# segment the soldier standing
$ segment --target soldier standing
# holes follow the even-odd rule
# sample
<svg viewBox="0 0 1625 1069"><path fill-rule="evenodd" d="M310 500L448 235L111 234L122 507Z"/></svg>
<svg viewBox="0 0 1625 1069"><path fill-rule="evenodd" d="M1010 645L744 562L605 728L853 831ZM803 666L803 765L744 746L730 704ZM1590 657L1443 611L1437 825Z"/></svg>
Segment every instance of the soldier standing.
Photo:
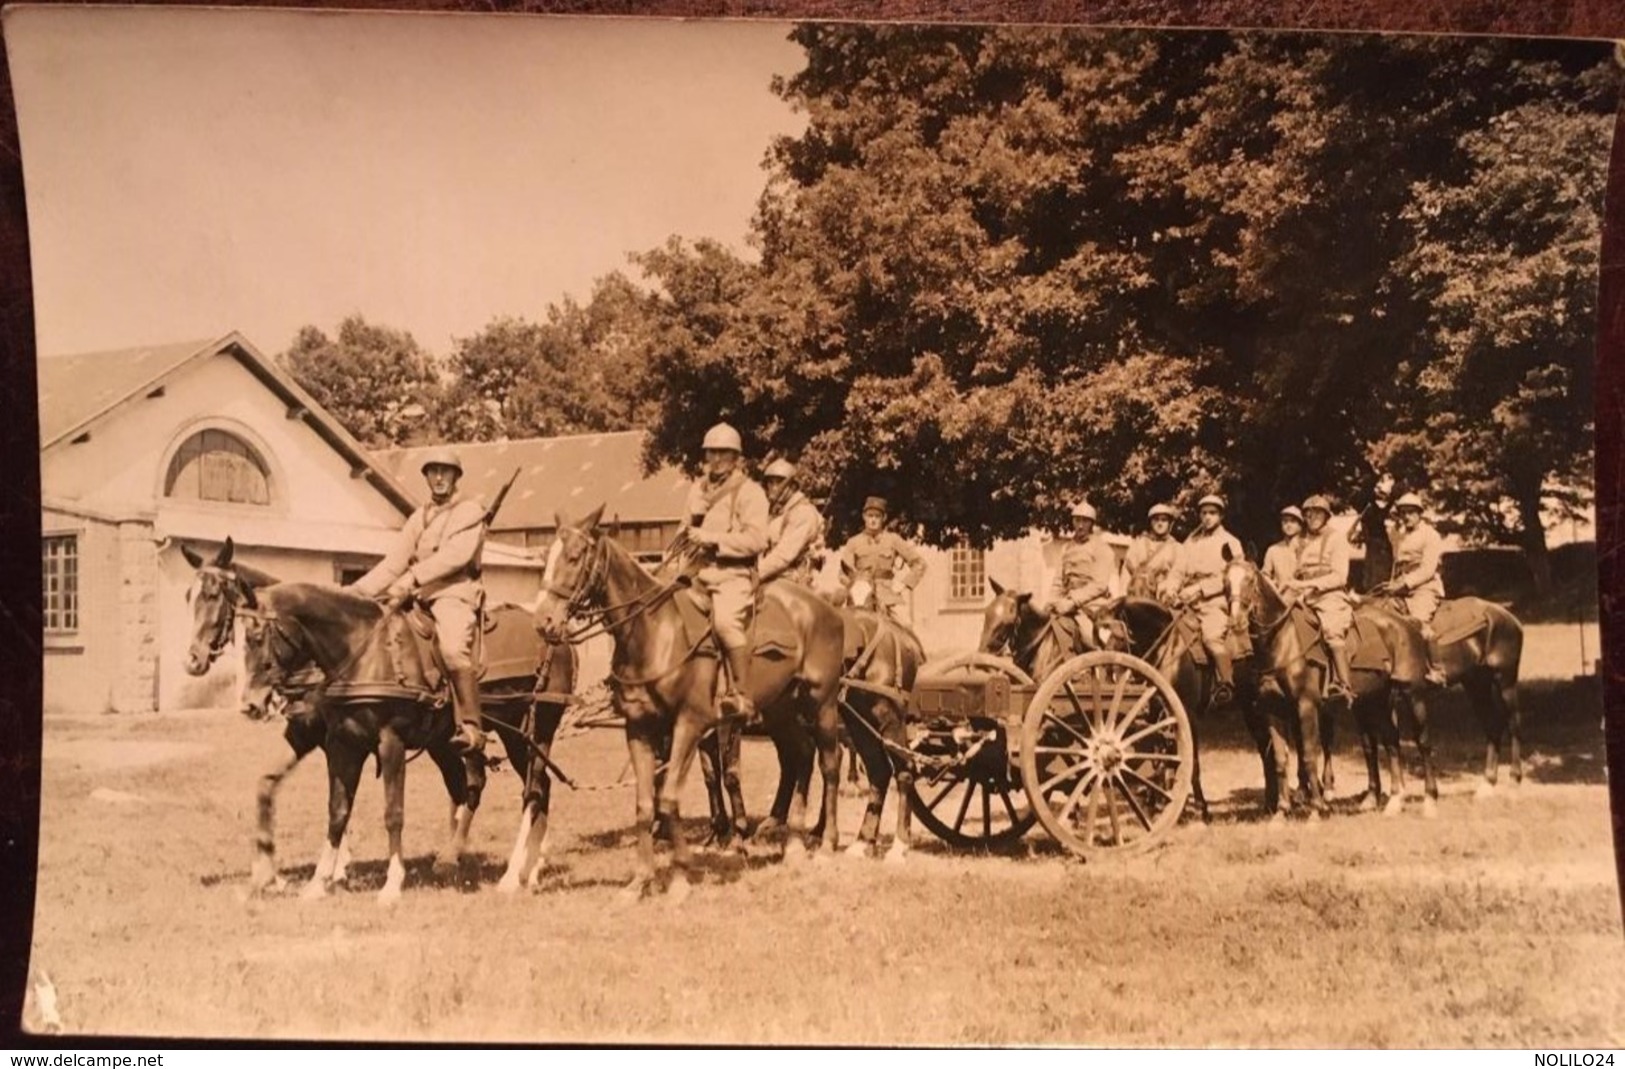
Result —
<svg viewBox="0 0 1625 1069"><path fill-rule="evenodd" d="M888 505L884 498L872 496L866 499L862 514L864 529L847 541L840 551L845 571L844 583L849 588L856 579L864 579L872 586L877 607L883 608L893 619L903 623L901 594L896 587L897 563L900 559L906 567L902 580L905 589L912 590L924 576L925 562L917 549L895 532L884 529Z"/></svg>
<svg viewBox="0 0 1625 1069"><path fill-rule="evenodd" d="M1200 624L1203 645L1213 660L1217 680L1213 700L1214 705L1224 705L1234 697L1233 662L1227 642L1230 622L1226 606L1225 549L1233 560L1243 557L1241 543L1222 525L1226 501L1219 494L1207 494L1198 503L1199 527L1182 544L1173 566L1165 577L1161 591L1163 599L1195 610Z"/></svg>
<svg viewBox="0 0 1625 1069"><path fill-rule="evenodd" d="M1156 504L1148 511L1149 531L1133 540L1123 562L1127 574L1126 594L1133 597L1150 598L1155 597L1163 578L1172 566L1180 545L1171 535L1172 525L1176 515L1175 510L1167 504Z"/></svg>
<svg viewBox="0 0 1625 1069"><path fill-rule="evenodd" d="M486 508L479 500L456 493L464 469L454 449L437 447L426 455L420 467L430 490L431 501L411 514L386 558L349 588L357 594L384 599L391 612L411 597L428 606L435 623L437 645L448 674L459 731L453 745L466 754L481 751L484 742L478 686L478 667L472 661L479 606L484 598L479 569L485 532Z"/></svg>
<svg viewBox="0 0 1625 1069"><path fill-rule="evenodd" d="M817 557L823 550L824 521L818 509L796 485L796 467L781 457L764 469L763 480L769 507L767 530L768 550L760 557L759 578L762 583L781 577L810 587Z"/></svg>
<svg viewBox="0 0 1625 1069"><path fill-rule="evenodd" d="M718 713L752 722L758 717L746 687L752 652L746 620L754 602L758 558L767 546L768 500L761 486L747 476L741 463L742 441L736 429L725 423L710 428L703 441L704 475L691 488L686 509L688 523L681 533L692 543L701 547L705 559L695 575L696 585L709 596L712 623L724 660L726 684Z"/></svg>

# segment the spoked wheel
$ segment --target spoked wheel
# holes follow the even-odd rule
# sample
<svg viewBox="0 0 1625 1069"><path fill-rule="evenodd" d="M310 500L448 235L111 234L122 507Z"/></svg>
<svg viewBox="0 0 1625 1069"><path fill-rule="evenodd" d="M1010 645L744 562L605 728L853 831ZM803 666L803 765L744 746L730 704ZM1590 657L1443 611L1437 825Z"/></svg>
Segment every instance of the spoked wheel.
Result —
<svg viewBox="0 0 1625 1069"><path fill-rule="evenodd" d="M1193 741L1187 713L1169 681L1150 664L1129 654L1095 651L1071 659L1054 670L1039 687L1024 717L1021 745L1021 776L1041 822L1055 839L1084 857L1131 854L1146 849L1178 822L1191 789Z"/></svg>
<svg viewBox="0 0 1625 1069"><path fill-rule="evenodd" d="M953 761L933 777L930 760L923 761L909 791L909 804L915 816L936 836L954 847L970 849L1002 848L1021 839L1037 820L1012 761L1009 732L1005 723L996 717L973 716L965 719L929 721L911 728L913 750L925 758L941 758ZM971 677L1000 673L1015 683L1031 685L1031 678L1012 662L989 654L969 653L922 666L916 679Z"/></svg>

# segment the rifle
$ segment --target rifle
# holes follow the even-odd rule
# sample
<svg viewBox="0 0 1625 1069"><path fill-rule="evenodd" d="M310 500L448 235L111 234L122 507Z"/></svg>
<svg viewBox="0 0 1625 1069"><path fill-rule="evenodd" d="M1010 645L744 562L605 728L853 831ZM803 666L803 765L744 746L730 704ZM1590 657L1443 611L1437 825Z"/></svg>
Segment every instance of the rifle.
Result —
<svg viewBox="0 0 1625 1069"><path fill-rule="evenodd" d="M482 518L482 524L488 527L493 522L512 486L520 474L520 468L516 467L513 473L500 489Z"/></svg>

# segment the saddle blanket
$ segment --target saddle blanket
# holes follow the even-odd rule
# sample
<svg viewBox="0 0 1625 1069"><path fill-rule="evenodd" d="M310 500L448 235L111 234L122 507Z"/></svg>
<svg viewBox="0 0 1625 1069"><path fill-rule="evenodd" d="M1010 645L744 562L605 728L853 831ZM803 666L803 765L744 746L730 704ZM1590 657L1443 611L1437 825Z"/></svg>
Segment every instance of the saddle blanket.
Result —
<svg viewBox="0 0 1625 1069"><path fill-rule="evenodd" d="M1355 614L1349 638L1350 667L1356 671L1391 672L1393 667L1388 650L1377 627L1372 623ZM1292 623L1297 631L1300 647L1310 650L1306 659L1323 668L1328 667L1328 654L1320 639L1320 633L1313 611L1299 604L1292 609Z"/></svg>
<svg viewBox="0 0 1625 1069"><path fill-rule="evenodd" d="M1490 622L1485 603L1478 598L1460 598L1442 601L1431 623L1437 645L1442 647L1461 641L1488 628Z"/></svg>
<svg viewBox="0 0 1625 1069"><path fill-rule="evenodd" d="M778 600L762 597L759 590L752 618L747 622L747 631L752 635L754 655L774 658L795 657L800 651L800 637L785 607ZM689 644L696 647L699 654L715 656L717 650L715 636L711 626L708 596L696 588L689 587L675 593L674 600L682 614L685 635Z"/></svg>

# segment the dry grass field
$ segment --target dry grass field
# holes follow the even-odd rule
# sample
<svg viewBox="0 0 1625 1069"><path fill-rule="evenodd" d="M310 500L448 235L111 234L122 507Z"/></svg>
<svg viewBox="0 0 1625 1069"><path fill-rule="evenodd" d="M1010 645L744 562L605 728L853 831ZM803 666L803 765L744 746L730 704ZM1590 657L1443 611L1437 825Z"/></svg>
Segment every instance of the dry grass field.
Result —
<svg viewBox="0 0 1625 1069"><path fill-rule="evenodd" d="M1184 825L1145 857L1082 865L1033 832L1013 856L955 855L924 833L904 866L852 859L797 864L707 854L702 885L681 907L659 898L623 907L614 892L631 872L631 789L612 786L626 764L620 734L598 729L560 740L555 755L578 781L607 789L556 793L550 867L539 891L505 898L494 891L517 819L517 782L510 770L493 776L465 879L436 880L428 856L444 839L444 793L427 761L409 769L407 895L398 907L380 910L369 891L382 883L382 791L363 785L351 889L311 904L289 895L245 902L255 776L283 753L278 729L217 711L136 718L53 718L47 725L34 965L49 970L68 1031L133 1035L303 1037L406 1041L637 1042L1570 1048L1625 1045L1625 976L1596 694L1581 684L1531 681L1524 689L1531 781L1483 802L1472 799L1483 745L1459 694L1438 710L1444 796L1434 821L1414 807L1395 820L1353 810L1365 778L1352 733L1341 738L1337 812L1329 822L1272 828L1257 819L1259 773L1232 713L1208 725L1204 773L1217 815L1211 827ZM310 760L284 787L278 832L285 874L308 877L321 832L326 795L319 760ZM767 743L746 741L746 791L759 813L775 776ZM849 840L862 802L842 796L842 825ZM683 812L704 812L696 781Z"/></svg>

